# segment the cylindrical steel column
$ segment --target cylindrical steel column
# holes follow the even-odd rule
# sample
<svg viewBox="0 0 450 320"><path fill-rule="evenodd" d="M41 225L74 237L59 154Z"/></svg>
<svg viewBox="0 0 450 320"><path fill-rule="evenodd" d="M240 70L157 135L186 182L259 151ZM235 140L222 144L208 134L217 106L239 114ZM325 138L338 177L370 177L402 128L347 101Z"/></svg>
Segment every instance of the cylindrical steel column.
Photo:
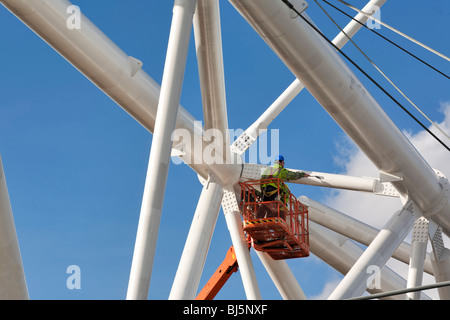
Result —
<svg viewBox="0 0 450 320"><path fill-rule="evenodd" d="M387 115L331 45L308 23L311 19L303 12L301 17L293 15L292 10L281 1L263 0L256 1L248 0L229 0L282 60L340 126L353 140L376 166L379 170L398 178L392 183L400 193L408 195L417 205L425 215L432 212L441 201L443 190L437 175ZM442 210L430 218L446 222L445 231L450 233L450 211ZM291 1L295 4L299 1Z"/></svg>
<svg viewBox="0 0 450 320"><path fill-rule="evenodd" d="M189 43L196 0L176 0L174 5L173 16L161 89L149 162L137 234L130 275L127 299L147 299L155 251L170 161L172 143L171 138L176 122Z"/></svg>
<svg viewBox="0 0 450 320"><path fill-rule="evenodd" d="M307 298L305 294L299 284L285 260L275 260L266 253L260 251L256 251L257 254L267 271L274 283L282 297L286 300L306 300Z"/></svg>
<svg viewBox="0 0 450 320"><path fill-rule="evenodd" d="M1 158L0 156L0 255L3 259L0 259L0 300L20 300L29 299L28 291L20 251L9 196Z"/></svg>
<svg viewBox="0 0 450 320"><path fill-rule="evenodd" d="M371 243L330 296L330 300L350 298L358 296L363 294L367 287L369 277L368 268L374 266L381 269L410 231L417 217L414 213L414 204L410 200L401 211L395 213L392 217Z"/></svg>
<svg viewBox="0 0 450 320"><path fill-rule="evenodd" d="M168 299L187 299L191 300L195 299L203 269L220 208L223 192L222 187L214 181L210 181L203 189L194 216L182 255L170 294Z"/></svg>

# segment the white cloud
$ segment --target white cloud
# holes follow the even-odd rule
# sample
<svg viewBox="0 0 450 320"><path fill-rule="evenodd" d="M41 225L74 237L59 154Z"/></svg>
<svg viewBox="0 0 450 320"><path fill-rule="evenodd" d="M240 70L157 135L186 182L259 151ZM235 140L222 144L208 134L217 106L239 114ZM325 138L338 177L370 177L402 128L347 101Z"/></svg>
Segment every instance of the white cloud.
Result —
<svg viewBox="0 0 450 320"><path fill-rule="evenodd" d="M336 279L336 278L327 282L324 287L322 291L317 295L310 298L312 300L326 300L333 291L337 286L341 280L342 279Z"/></svg>
<svg viewBox="0 0 450 320"><path fill-rule="evenodd" d="M329 197L325 201L327 205L377 228L382 228L392 215L402 207L399 199L349 191L339 190L331 192ZM337 145L338 155L334 158L335 162L343 168L342 174L356 176L380 177L377 169L365 155L348 138L344 138ZM448 178L450 177L450 152L432 137L428 132L422 130L416 133L404 132L406 136L429 164L432 168L437 169L441 172ZM437 124L445 133L450 134L450 102L441 103L441 110L444 116L443 121ZM407 278L407 269L404 264L400 263L390 262L389 266L404 277ZM433 126L430 126L430 130L442 140L445 144L450 145L450 141L437 129ZM324 286L323 295L328 294L337 286L336 279ZM426 276L424 282L430 283L434 280ZM445 237L446 246L449 247L450 243L449 239ZM432 298L438 298L435 294Z"/></svg>
<svg viewBox="0 0 450 320"><path fill-rule="evenodd" d="M371 225L379 228L383 226L396 210L401 209L401 204L399 200L395 198L383 197L358 192L338 190L340 191L333 191L326 201L327 205L332 207ZM429 164L432 167L442 172L445 176L450 177L450 152L446 149L430 135L424 129L415 134L405 132L406 136ZM339 155L335 157L335 161L344 168L342 174L354 176L360 176L379 177L379 171L364 154L350 141L346 138L337 145ZM444 120L437 125L446 132L450 132L450 103L442 103L442 109L444 116ZM450 146L450 142L435 128L431 127L431 131L438 136Z"/></svg>

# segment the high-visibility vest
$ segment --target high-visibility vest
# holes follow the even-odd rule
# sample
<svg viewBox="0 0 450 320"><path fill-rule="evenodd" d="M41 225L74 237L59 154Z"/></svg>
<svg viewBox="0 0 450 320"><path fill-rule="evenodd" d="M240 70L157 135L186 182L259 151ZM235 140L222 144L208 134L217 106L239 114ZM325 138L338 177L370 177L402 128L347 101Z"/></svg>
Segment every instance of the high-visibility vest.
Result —
<svg viewBox="0 0 450 320"><path fill-rule="evenodd" d="M272 167L270 167L266 169L261 177L261 179L275 178L279 178L283 180L286 178L284 173L283 170L287 170L280 166L281 165L277 163ZM264 190L267 186L272 186L277 189L278 189L278 183L274 181L275 182L270 182L270 179L268 182L261 185ZM284 193L289 194L289 190L284 184L280 184L280 189L281 193Z"/></svg>
<svg viewBox="0 0 450 320"><path fill-rule="evenodd" d="M275 178L279 178L282 168L277 162L273 167L270 167L265 170L261 178L262 179ZM261 185L264 188L269 185L273 186L273 187L277 188L279 186L274 182L269 182Z"/></svg>

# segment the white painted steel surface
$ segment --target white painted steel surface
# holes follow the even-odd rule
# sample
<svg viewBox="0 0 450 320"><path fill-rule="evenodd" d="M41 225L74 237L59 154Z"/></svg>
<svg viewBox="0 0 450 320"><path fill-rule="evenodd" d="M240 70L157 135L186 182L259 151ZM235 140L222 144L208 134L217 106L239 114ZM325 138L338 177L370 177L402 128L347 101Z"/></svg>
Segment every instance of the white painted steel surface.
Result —
<svg viewBox="0 0 450 320"><path fill-rule="evenodd" d="M391 121L334 50L304 21L291 12L281 1L267 0L229 0L234 5L298 78L278 101L250 129L250 136L254 140L257 129L266 127L300 90L302 82L327 111L358 145L379 169L382 177L395 177L391 182L399 192L389 196L409 197L427 217L441 226L446 234L450 234L450 190L446 178L434 172ZM158 172L156 178L146 179L165 183L165 169L168 165L169 146L161 142L168 141L167 134L175 128L186 130L193 138L202 140L203 128L196 128L196 120L180 105L177 95L181 89L180 76L167 81L174 85L172 93L165 94L166 85L163 78L162 90L156 82L142 70L140 61L127 55L86 18L82 16L83 29L69 31L66 27L66 8L72 4L65 0L0 0L5 6L148 130L155 134L154 141L158 140L160 128L165 137L152 146L161 150L149 160L149 171ZM359 247L342 237L311 223L311 250L337 269L348 274L330 298L342 298L362 293L365 283L360 274L368 264L383 265L407 233L414 219L403 209L399 217L395 215L362 255ZM205 119L205 129L216 128L223 132L228 127L227 120L219 19L218 1L199 0L194 22ZM261 299L260 293L242 228L241 221L233 186L240 176L242 167L234 163L218 164L194 163L188 160L201 157L192 145L179 155L203 180L214 175L213 189L205 199L200 198L199 211L210 200L217 204L218 190L225 186L232 199L231 209L222 203L226 220L235 249L246 294L249 299ZM321 175L322 179L310 178L293 182L378 193L382 181L376 179L354 178L305 171L314 175ZM266 267L284 298L303 298L300 286L293 279L286 264L263 259ZM437 281L449 280L449 250L444 248L438 256L432 255L433 270ZM150 272L152 261L146 260L144 270L139 271L141 280L132 281L136 286L129 290L130 298L146 298L150 277L141 276ZM192 297L196 281L186 284L187 279L193 275L197 279L202 264L198 261L173 286L187 288L178 297ZM146 234L157 233L161 206L143 204L143 210L157 210L158 214L143 224ZM401 281L385 267L382 271L386 290L395 290ZM188 239L187 243L200 242L193 254L187 253L188 259L204 255L208 241ZM149 182L145 189L144 200L150 195L155 199L162 199L164 190L157 191ZM20 279L16 287L22 297L28 298L23 272L18 267ZM193 224L192 230L205 227L209 233L215 212L212 208L206 223ZM15 232L11 214L5 223L6 229L4 235L13 240ZM350 36L361 27L352 21L345 30ZM382 5L386 0L371 0L363 10ZM333 41L339 48L348 40L341 33ZM4 205L9 203L2 192L0 196L1 213L6 212ZM441 298L450 299L449 288L439 288ZM143 240L147 248L156 245L156 238ZM175 4L188 3L195 5L195 0L175 0ZM171 110L165 118L155 111L164 109ZM184 36L173 41L180 45L187 45ZM20 254L17 248L9 247L7 253ZM179 62L185 52L172 50L181 56L173 60ZM358 238L358 232L354 229L348 235ZM357 19L363 22L368 17L358 14ZM179 33L189 33L190 27L186 28ZM201 141L200 153L206 145ZM171 67L173 63L167 62L165 68ZM225 154L230 149L225 145ZM414 254L417 263L420 257ZM228 158L222 154L225 163ZM302 2L291 0L295 4Z"/></svg>
<svg viewBox="0 0 450 320"><path fill-rule="evenodd" d="M304 88L303 84L299 79L295 79L291 84L269 107L239 138L234 142L232 147L234 151L240 154L243 154L253 142L257 139L261 132L267 129L270 124L284 109ZM363 24L367 22L369 16L374 14L387 0L371 0L361 11L369 13L366 15L359 13L348 24L332 41L338 48L342 48L361 28Z"/></svg>
<svg viewBox="0 0 450 320"><path fill-rule="evenodd" d="M177 114L179 105L192 25L193 16L197 0L176 0L174 6L165 66L163 75L159 102L146 179L133 257L127 294L127 299L147 299L151 277L156 246L169 168L171 153L171 138L176 125Z"/></svg>
<svg viewBox="0 0 450 320"><path fill-rule="evenodd" d="M372 242L380 231L375 228L327 206L305 196L297 198L308 207L310 220L315 222L327 228L367 246ZM411 250L411 245L403 241L394 252L391 256L409 265ZM430 274L434 274L429 255L426 255L425 263L425 271Z"/></svg>
<svg viewBox="0 0 450 320"><path fill-rule="evenodd" d="M203 105L204 126L205 130L212 129L217 129L227 137L226 132L228 128L226 101L225 84L220 19L219 0L199 0L194 17L194 29L196 49ZM229 142L226 146L229 147Z"/></svg>
<svg viewBox="0 0 450 320"><path fill-rule="evenodd" d="M424 267L424 263L427 251L428 237L428 227L429 223L425 218L421 217L422 218L417 219L414 225L413 230L411 243L409 268L407 280L407 288L412 288L417 287L422 285ZM417 300L420 296L420 292L408 292L407 295L407 299L413 300Z"/></svg>
<svg viewBox="0 0 450 320"><path fill-rule="evenodd" d="M29 297L24 270L13 216L2 160L0 156L0 257L2 257L0 260L0 300L20 300L29 299Z"/></svg>
<svg viewBox="0 0 450 320"><path fill-rule="evenodd" d="M307 298L301 287L295 277L285 260L275 260L270 257L266 252L256 251L257 254L267 271L274 283L283 299L288 300L306 300Z"/></svg>
<svg viewBox="0 0 450 320"><path fill-rule="evenodd" d="M349 239L316 223L311 221L309 226L310 228L310 252L338 271L343 275L347 274L358 259L364 252L363 248ZM372 294L405 288L406 280L385 265L381 270L380 281L380 287L370 287L366 290ZM402 295L386 298L396 300L404 300L406 296ZM426 295L422 294L421 299L429 300ZM371 270L370 275L374 275Z"/></svg>
<svg viewBox="0 0 450 320"><path fill-rule="evenodd" d="M437 257L435 254L431 254L431 261L433 266L436 282L450 281L450 250L444 247L441 252ZM441 300L450 300L450 287L448 286L446 287L442 287L438 289L439 296Z"/></svg>
<svg viewBox="0 0 450 320"><path fill-rule="evenodd" d="M208 184L204 186L197 206L190 229L180 261L169 297L169 299L186 299L191 300L195 299L203 269L220 209L223 193L223 188L212 179Z"/></svg>
<svg viewBox="0 0 450 320"><path fill-rule="evenodd" d="M432 219L438 219L445 232L450 234L450 211L446 208L433 212L443 196L442 187L436 174L386 114L332 47L309 25L301 18L291 18L291 10L281 1L262 0L257 2L248 0L229 0L273 50L340 126L354 141L376 166L383 172L400 177L401 181L392 182L399 192L412 198L426 215L433 213Z"/></svg>
<svg viewBox="0 0 450 320"><path fill-rule="evenodd" d="M402 210L395 213L385 226L378 234L368 247L328 298L330 300L350 298L362 295L367 287L367 281L369 277L367 271L370 266L374 266L383 267L387 261L403 240L410 231L415 221L420 214L412 201L408 201Z"/></svg>
<svg viewBox="0 0 450 320"><path fill-rule="evenodd" d="M261 295L250 254L246 239L243 230L241 214L240 214L237 200L234 189L224 189L224 197L222 201L222 206L226 222L235 252L243 284L247 299L252 300L261 300Z"/></svg>
<svg viewBox="0 0 450 320"><path fill-rule="evenodd" d="M310 175L310 177L296 180L290 180L289 183L300 184L323 187L349 190L372 193L382 195L394 197L399 197L398 192L393 188L391 183L380 181L379 179L367 177L360 177L336 174L305 170L301 170L288 168L287 169L294 172L304 172ZM241 176L241 181L259 179L263 173L269 166L265 165L245 163L243 169Z"/></svg>
<svg viewBox="0 0 450 320"><path fill-rule="evenodd" d="M133 60L114 43L85 16L81 12L81 23L83 27L79 29L69 30L66 26L67 15L66 10L72 4L66 0L44 0L40 1L32 0L1 0L0 2L82 73L129 114L153 134L160 91L160 86L142 69L136 72L132 64ZM210 173L215 175L224 186L236 182L240 172L240 166L226 163L225 157L221 164L196 163L191 159L202 159L203 149L208 145L202 141L202 128L196 128L196 119L180 105L177 117L176 128L188 132L193 141L200 141L200 148L195 149L192 141L190 148L184 148L185 154L179 157L205 179Z"/></svg>

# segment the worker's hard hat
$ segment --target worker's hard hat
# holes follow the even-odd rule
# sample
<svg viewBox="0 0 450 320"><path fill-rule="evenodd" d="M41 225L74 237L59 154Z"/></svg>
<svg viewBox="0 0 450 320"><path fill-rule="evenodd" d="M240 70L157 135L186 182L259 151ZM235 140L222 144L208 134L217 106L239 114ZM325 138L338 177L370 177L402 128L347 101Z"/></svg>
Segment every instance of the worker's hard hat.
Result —
<svg viewBox="0 0 450 320"><path fill-rule="evenodd" d="M284 161L284 159L283 155L278 155L275 160L278 161Z"/></svg>

